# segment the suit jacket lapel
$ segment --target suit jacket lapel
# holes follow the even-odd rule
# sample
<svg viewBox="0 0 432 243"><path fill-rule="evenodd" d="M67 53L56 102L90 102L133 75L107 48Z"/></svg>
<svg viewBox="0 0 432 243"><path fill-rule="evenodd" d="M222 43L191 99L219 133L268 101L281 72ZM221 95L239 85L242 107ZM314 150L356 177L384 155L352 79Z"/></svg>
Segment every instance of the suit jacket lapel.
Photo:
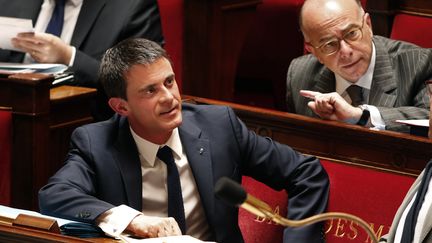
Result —
<svg viewBox="0 0 432 243"><path fill-rule="evenodd" d="M105 5L107 0L92 0L90 1L83 1L83 3L80 14L79 14L74 32L71 40L71 44L76 47L79 48L93 25L93 23L99 15L100 11L102 10Z"/></svg>
<svg viewBox="0 0 432 243"><path fill-rule="evenodd" d="M141 164L139 158L139 153L130 131L128 122L126 118L117 118L120 119L118 137L114 145L115 151L114 149L113 156L115 160L116 160L120 170L124 182L123 186L126 193L128 202L130 206L139 211L142 211L142 189Z"/></svg>
<svg viewBox="0 0 432 243"><path fill-rule="evenodd" d="M208 139L201 137L202 131L191 122L184 121L180 127L179 130L180 137L197 185L198 189L208 220L212 219L211 215L214 210L214 191L213 174L210 148ZM185 121L188 117L183 117Z"/></svg>
<svg viewBox="0 0 432 243"><path fill-rule="evenodd" d="M324 66L318 75L316 75L312 85L311 90L314 91L322 93L327 93L334 92L335 90L335 78L334 73ZM311 100L304 98L302 98L303 102L305 102L301 104L301 107L306 107L306 109L304 109L305 114L304 115L312 117L319 117L311 110L313 109L308 108L307 103Z"/></svg>
<svg viewBox="0 0 432 243"><path fill-rule="evenodd" d="M320 72L315 81L315 84L312 90L323 93L328 93L333 92L336 90L335 77L333 72L327 68L324 67Z"/></svg>
<svg viewBox="0 0 432 243"><path fill-rule="evenodd" d="M376 58L375 65L369 99L368 104L376 106L389 107L394 107L396 99L397 85L396 79L393 72L392 68L392 64L389 56L383 43L377 39L374 39L374 42L376 50Z"/></svg>
<svg viewBox="0 0 432 243"><path fill-rule="evenodd" d="M34 26L36 23L40 10L43 3L43 0L34 0L30 1L25 1L25 3L17 3L21 5L21 7L19 8L21 12L17 13L17 17L26 18L31 18Z"/></svg>

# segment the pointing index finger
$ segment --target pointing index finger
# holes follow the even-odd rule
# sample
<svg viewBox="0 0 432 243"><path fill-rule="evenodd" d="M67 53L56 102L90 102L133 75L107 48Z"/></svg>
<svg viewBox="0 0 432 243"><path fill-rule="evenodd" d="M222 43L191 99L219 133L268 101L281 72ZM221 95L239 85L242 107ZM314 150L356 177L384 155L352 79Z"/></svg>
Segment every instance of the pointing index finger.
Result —
<svg viewBox="0 0 432 243"><path fill-rule="evenodd" d="M314 100L316 96L321 94L322 93L318 92L307 90L300 90L300 95L307 98Z"/></svg>

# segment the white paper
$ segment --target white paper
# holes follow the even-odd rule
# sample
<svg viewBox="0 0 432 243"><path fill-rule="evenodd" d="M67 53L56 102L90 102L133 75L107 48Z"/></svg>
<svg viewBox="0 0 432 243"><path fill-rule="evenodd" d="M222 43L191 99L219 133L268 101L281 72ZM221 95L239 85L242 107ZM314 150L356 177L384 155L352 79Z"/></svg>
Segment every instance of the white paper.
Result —
<svg viewBox="0 0 432 243"><path fill-rule="evenodd" d="M202 241L193 237L186 235L183 235L179 236L173 236L156 238L142 239L137 239L125 236L121 236L121 239L126 242L131 243L181 243L204 243L204 241ZM209 243L211 242L206 242Z"/></svg>
<svg viewBox="0 0 432 243"><path fill-rule="evenodd" d="M396 122L408 125L417 126L425 127L429 127L429 120L427 119L418 119L416 120L396 120Z"/></svg>
<svg viewBox="0 0 432 243"><path fill-rule="evenodd" d="M33 216L48 218L55 219L57 222L59 227L60 226L64 224L74 222L69 220L58 218L47 216L34 211L25 210L9 207L0 205L0 216L1 216L14 219L20 214L23 214Z"/></svg>
<svg viewBox="0 0 432 243"><path fill-rule="evenodd" d="M30 72L30 69L32 72L41 73L56 74L64 72L68 67L67 66L63 64L47 63L36 63L28 64L16 63L0 62L0 71L6 71L13 72L17 73L27 71L25 72Z"/></svg>
<svg viewBox="0 0 432 243"><path fill-rule="evenodd" d="M0 17L0 48L2 49L6 49L11 50L20 51L12 46L11 39L17 36L18 33L27 32L34 32L32 21L31 19L26 19L6 17Z"/></svg>

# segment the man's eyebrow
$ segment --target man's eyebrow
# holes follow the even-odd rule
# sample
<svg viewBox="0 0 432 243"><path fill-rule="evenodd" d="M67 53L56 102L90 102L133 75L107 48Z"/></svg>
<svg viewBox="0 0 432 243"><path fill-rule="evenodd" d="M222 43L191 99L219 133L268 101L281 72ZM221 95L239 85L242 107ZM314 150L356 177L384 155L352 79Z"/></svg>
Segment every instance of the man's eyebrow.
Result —
<svg viewBox="0 0 432 243"><path fill-rule="evenodd" d="M173 74L168 75L165 79L165 82L167 80L171 80L175 78L175 75Z"/></svg>
<svg viewBox="0 0 432 243"><path fill-rule="evenodd" d="M352 29L356 27L360 27L361 26L355 23L351 23L341 30L342 35L343 35L348 32ZM326 42L335 38L337 38L336 35L327 35L322 37L321 37L319 41L319 45L324 44Z"/></svg>

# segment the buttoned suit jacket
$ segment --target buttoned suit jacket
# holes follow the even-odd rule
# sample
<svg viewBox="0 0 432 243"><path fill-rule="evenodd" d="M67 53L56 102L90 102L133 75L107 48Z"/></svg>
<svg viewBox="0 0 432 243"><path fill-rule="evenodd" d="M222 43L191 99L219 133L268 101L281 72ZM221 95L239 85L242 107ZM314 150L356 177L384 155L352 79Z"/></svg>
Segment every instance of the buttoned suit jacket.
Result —
<svg viewBox="0 0 432 243"><path fill-rule="evenodd" d="M83 0L83 4L77 20L70 44L76 47L76 53L75 60L71 69L74 73L77 85L92 87L97 87L97 75L101 59L106 50L122 40L133 37L143 37L162 44L163 38L158 7L157 0ZM0 0L0 16L32 19L34 25L35 24L39 14L43 0L16 0L12 1L6 0ZM18 52L5 50L0 50L0 61L5 62L22 62L24 55L22 52Z"/></svg>
<svg viewBox="0 0 432 243"><path fill-rule="evenodd" d="M404 42L392 40L384 37L374 36L373 40L376 50L376 60L370 92L369 99L366 103L377 107L385 123L388 130L407 131L407 127L394 121L398 119L427 119L429 115L429 99L426 86L424 82L432 79L432 50L421 48L412 44ZM303 89L317 91L323 93L335 92L335 77L334 73L318 61L313 55L309 54L293 60L289 67L287 77L287 108L289 112L300 114L313 117L318 117L314 113L307 105L310 100L300 95L299 91Z"/></svg>
<svg viewBox="0 0 432 243"><path fill-rule="evenodd" d="M183 104L183 122L179 129L180 138L194 176L207 221L214 236L214 240L220 243L229 242L238 243L243 241L238 225L238 209L228 205L215 197L214 186L218 179L225 176L240 182L243 175L248 175L278 190L287 189L289 196L288 216L292 218L301 218L325 211L328 199L328 176L316 158L299 154L287 146L257 135L249 130L235 115L232 109L226 107ZM83 126L75 130L72 136L70 150L64 166L50 179L47 185L40 190L39 197L41 213L75 220L93 222L102 213L115 206L125 204L140 211L142 210L142 182L140 162L137 147L131 135L128 122L126 118L115 115L110 120ZM301 228L285 229L284 242L322 242L322 229L320 224Z"/></svg>
<svg viewBox="0 0 432 243"><path fill-rule="evenodd" d="M413 198L418 190L422 179L424 175L424 170L415 181L407 193L404 199L396 213L391 226L388 234L384 236L380 239L380 242L386 242L390 243L394 242L397 227L401 218L403 213L408 206L410 202ZM432 205L429 206L431 207L427 210L427 214L425 218L426 222L421 230L420 243L428 243L432 242L432 232L431 234L432 226Z"/></svg>

